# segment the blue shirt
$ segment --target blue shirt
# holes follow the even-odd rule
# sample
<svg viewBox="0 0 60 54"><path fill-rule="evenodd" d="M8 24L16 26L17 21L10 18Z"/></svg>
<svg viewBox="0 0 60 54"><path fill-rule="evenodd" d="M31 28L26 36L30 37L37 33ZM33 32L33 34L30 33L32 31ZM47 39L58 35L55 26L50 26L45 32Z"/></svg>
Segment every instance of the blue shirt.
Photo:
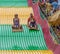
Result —
<svg viewBox="0 0 60 54"><path fill-rule="evenodd" d="M52 5L54 9L57 9L58 7L58 3L57 2L53 2Z"/></svg>

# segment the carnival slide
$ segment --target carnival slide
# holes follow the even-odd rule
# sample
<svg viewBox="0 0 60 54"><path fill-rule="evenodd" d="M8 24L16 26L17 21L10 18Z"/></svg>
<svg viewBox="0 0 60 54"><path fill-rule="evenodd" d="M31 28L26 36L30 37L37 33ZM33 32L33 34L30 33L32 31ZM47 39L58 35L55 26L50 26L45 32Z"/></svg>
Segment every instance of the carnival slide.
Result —
<svg viewBox="0 0 60 54"><path fill-rule="evenodd" d="M36 15L37 7L35 10L35 7L29 7L28 3L30 3L26 0L0 0L0 54L5 54L3 53L10 54L21 54L19 53L23 54L27 54L25 53L30 54L38 54L36 53L41 54L53 54L52 50L50 49L49 48L47 42L49 42L50 37L47 41L47 38L49 38L44 36L45 34L44 35L45 31L43 31L44 29L43 30L43 25L41 25L45 22L41 22L44 20L40 20L39 16L40 17L39 15L37 19L37 17L38 11ZM38 25L39 31L35 30L29 30L29 28L27 26L27 22L28 18L30 15L30 13L33 13L36 19ZM22 32L13 32L12 29L13 22L14 14L18 14L20 20L20 24L22 24L23 30ZM48 33L46 36L47 36L50 34Z"/></svg>

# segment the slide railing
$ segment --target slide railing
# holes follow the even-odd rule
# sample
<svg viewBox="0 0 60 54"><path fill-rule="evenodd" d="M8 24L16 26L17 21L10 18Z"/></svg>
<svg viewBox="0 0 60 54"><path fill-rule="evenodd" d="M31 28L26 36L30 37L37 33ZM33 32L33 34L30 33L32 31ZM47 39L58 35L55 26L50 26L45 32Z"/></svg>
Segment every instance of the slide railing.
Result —
<svg viewBox="0 0 60 54"><path fill-rule="evenodd" d="M50 27L50 32L51 34L55 39L59 44L60 42L60 41L59 41L57 36L54 32L51 26ZM44 19L48 20L46 18L40 9L39 7L39 9L41 18Z"/></svg>

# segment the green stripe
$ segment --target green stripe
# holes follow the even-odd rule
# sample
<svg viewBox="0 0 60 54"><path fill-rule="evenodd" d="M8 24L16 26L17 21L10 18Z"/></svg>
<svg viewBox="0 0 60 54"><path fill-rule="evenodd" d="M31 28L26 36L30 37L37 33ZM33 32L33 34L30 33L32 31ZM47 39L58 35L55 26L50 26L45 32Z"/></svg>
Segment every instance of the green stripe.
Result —
<svg viewBox="0 0 60 54"><path fill-rule="evenodd" d="M23 32L12 32L12 30L11 25L0 25L0 50L47 50L47 48L44 38L42 30L40 26L41 25L38 25L39 29L39 31L29 30L27 26L25 25L23 25Z"/></svg>
<svg viewBox="0 0 60 54"><path fill-rule="evenodd" d="M28 6L27 0L25 1L20 0L22 1L17 0L15 1L9 0L11 1L0 1L0 7L15 7L24 6Z"/></svg>
<svg viewBox="0 0 60 54"><path fill-rule="evenodd" d="M0 0L1 1L28 1L26 0Z"/></svg>

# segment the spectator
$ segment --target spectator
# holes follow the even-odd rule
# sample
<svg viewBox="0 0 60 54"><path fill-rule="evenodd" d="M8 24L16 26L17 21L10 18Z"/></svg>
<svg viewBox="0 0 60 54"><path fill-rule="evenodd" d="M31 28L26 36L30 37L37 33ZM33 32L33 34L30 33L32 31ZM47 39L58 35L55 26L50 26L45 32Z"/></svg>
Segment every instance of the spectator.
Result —
<svg viewBox="0 0 60 54"><path fill-rule="evenodd" d="M53 9L54 11L58 9L58 4L57 0L54 0L54 2L52 2Z"/></svg>
<svg viewBox="0 0 60 54"><path fill-rule="evenodd" d="M54 11L53 13L53 6L51 4L51 10L49 14L50 16L53 15Z"/></svg>
<svg viewBox="0 0 60 54"><path fill-rule="evenodd" d="M51 3L50 5L49 0L46 0L46 12L47 16L49 16L51 9Z"/></svg>

